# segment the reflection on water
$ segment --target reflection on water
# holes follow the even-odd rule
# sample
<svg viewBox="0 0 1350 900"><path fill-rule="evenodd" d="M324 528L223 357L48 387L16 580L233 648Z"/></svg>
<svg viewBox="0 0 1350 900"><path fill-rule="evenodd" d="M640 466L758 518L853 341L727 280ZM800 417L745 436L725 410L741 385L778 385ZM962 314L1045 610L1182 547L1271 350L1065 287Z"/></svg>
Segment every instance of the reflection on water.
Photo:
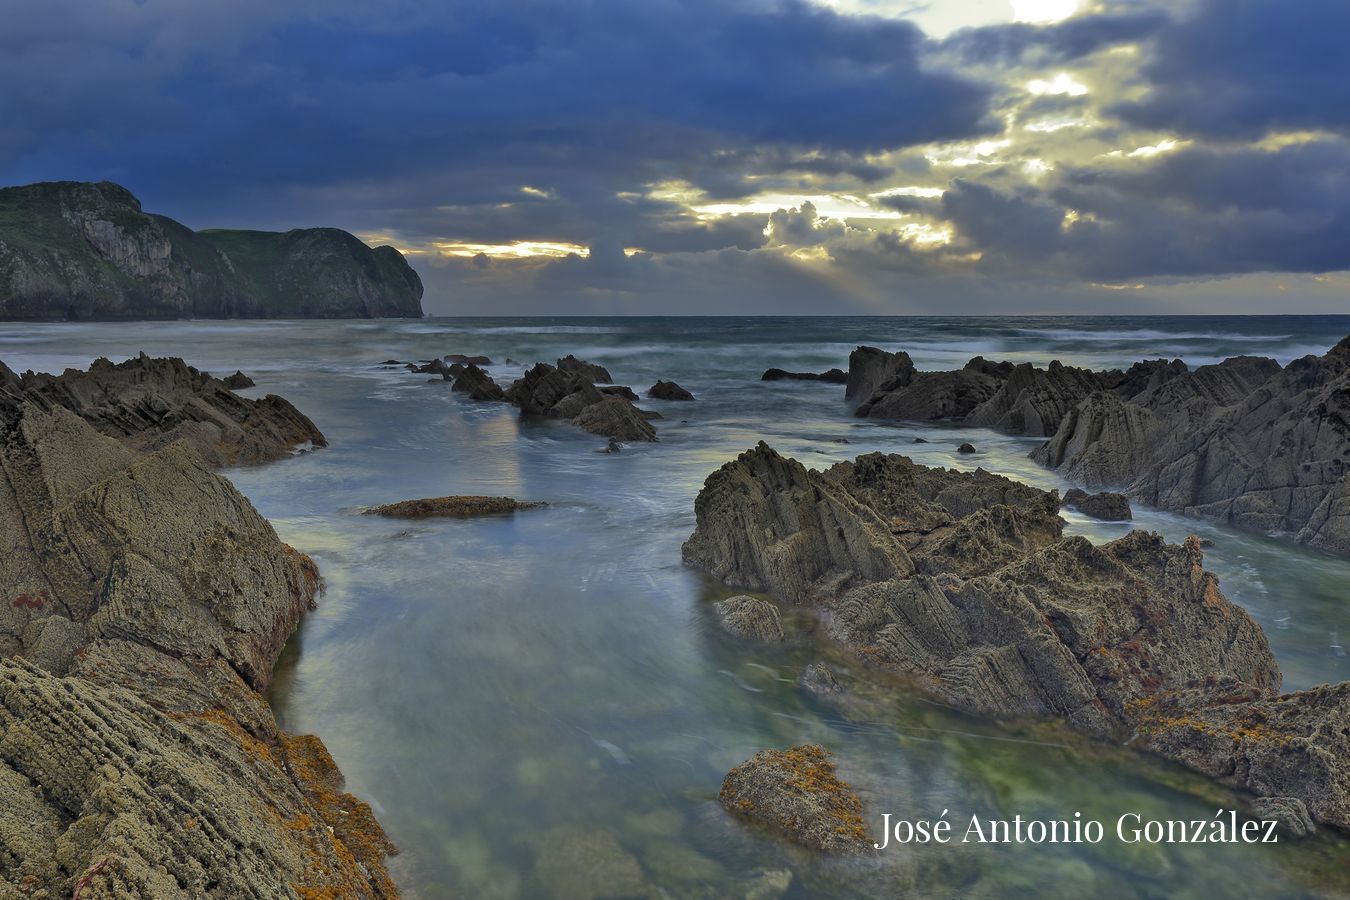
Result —
<svg viewBox="0 0 1350 900"><path fill-rule="evenodd" d="M1203 362L1240 352L1289 357L1326 348L1350 330L1350 320L1276 319L1153 320L441 320L341 323L190 323L0 327L0 357L15 368L85 365L92 356L172 352L215 372L244 368L265 392L285 394L321 426L333 446L283 463L229 474L286 539L316 556L330 589L282 658L272 698L284 727L322 735L360 796L369 799L403 852L392 867L410 896L586 897L645 892L674 897L740 896L790 885L788 896L1255 896L1346 892L1347 850L1328 840L1296 845L960 845L892 850L867 861L821 860L728 819L715 801L722 774L760 748L815 741L833 749L873 815L936 816L946 809L960 833L971 816L1069 818L1077 811L1110 824L1125 811L1160 818L1201 819L1231 800L1222 790L1173 768L1042 724L991 727L908 695L900 685L863 686L841 709L801 696L794 681L807 662L827 657L847 676L850 663L816 633L808 616L788 615L794 639L782 647L750 647L722 635L709 616L710 601L730 593L680 566L679 545L693 528L693 498L708 472L760 439L816 468L872 450L904 453L926 464L988 469L1050 488L1064 484L1025 458L1034 441L973 429L858 421L845 414L838 385L758 382L763 368L822 369L841 364L858 342L910 350L921 367L960 365L971 354L1107 366L1164 354ZM637 390L671 377L698 395L696 403L658 403L660 443L599 455L600 440L552 423L521 422L509 407L470 404L424 376L379 369L380 361L472 352L529 362L573 352L600 362ZM1137 510L1134 526L1213 539L1207 563L1268 632L1291 688L1350 677L1341 635L1350 635L1344 592L1350 564L1180 517ZM361 505L452 493L502 494L551 502L550 508L485 520L398 522L354 514ZM1072 531L1107 541L1130 527L1067 514ZM980 452L959 458L954 447L969 439ZM494 366L503 379L521 367Z"/></svg>

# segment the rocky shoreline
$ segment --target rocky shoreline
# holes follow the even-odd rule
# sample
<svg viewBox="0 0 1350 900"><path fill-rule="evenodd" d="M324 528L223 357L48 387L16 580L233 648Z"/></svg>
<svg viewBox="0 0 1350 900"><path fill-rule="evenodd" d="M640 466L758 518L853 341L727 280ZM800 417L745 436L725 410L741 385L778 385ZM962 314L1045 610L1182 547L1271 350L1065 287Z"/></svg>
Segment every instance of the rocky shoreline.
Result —
<svg viewBox="0 0 1350 900"><path fill-rule="evenodd" d="M1262 532L1272 532L1330 553L1350 553L1350 340L1346 338L1322 356L1306 356L1282 367L1273 358L1237 357L1192 369L1180 360L1141 361L1124 371L1094 371L1052 363L1045 369L975 358L957 372L919 372L908 355L859 346L850 356L846 397L858 417L958 423L1047 438L1031 455L1034 460L1089 488L1115 488L1130 498L1158 508Z"/></svg>
<svg viewBox="0 0 1350 900"><path fill-rule="evenodd" d="M1350 831L1350 683L1281 695L1279 669L1259 625L1222 594L1194 537L1178 547L1142 530L1101 546L1062 535L1058 496L988 473L925 468L899 456L872 453L817 473L761 444L710 475L695 503L697 527L682 549L685 562L730 585L815 611L829 634L865 664L906 676L915 690L969 713L992 718L1053 718L1096 737L1135 746L1169 758L1283 809L1290 822L1308 819Z"/></svg>
<svg viewBox="0 0 1350 900"><path fill-rule="evenodd" d="M87 371L46 377L0 369L0 638L0 842L9 857L0 872L6 894L40 897L396 897L382 859L394 849L366 804L341 791L342 776L318 738L281 732L263 696L281 649L322 588L314 561L288 545L213 466L281 458L301 444L323 445L323 435L291 405L276 397L248 400L179 361L140 357L117 366L100 360Z"/></svg>

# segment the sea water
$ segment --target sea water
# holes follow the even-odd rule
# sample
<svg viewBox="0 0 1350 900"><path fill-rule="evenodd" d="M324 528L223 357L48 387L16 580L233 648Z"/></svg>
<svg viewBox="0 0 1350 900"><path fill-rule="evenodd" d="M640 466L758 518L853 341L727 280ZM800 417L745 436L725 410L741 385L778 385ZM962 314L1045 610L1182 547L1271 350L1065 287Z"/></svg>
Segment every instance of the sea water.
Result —
<svg viewBox="0 0 1350 900"><path fill-rule="evenodd" d="M841 774L859 789L878 839L882 811L909 818L988 818L1197 819L1234 805L1227 792L1178 768L1041 723L990 724L958 714L869 675L843 711L804 698L794 683L806 663L827 659L847 682L857 671L800 613L786 617L793 639L781 647L745 644L721 633L709 608L733 592L682 566L679 547L694 529L693 500L707 474L760 440L816 469L873 450L904 454L925 465L986 469L1046 488L1070 486L1026 457L1039 440L950 425L865 421L850 416L838 384L759 381L766 367L812 372L841 366L858 343L909 352L920 368L958 368L972 356L1106 368L1163 356L1201 365L1239 354L1289 359L1325 351L1350 331L1350 317L903 318L429 319L412 321L200 322L0 325L0 358L16 370L85 367L95 356L176 355L218 376L241 369L258 381L245 395L281 394L317 422L331 446L281 462L226 472L286 539L318 560L328 591L285 650L270 697L283 728L322 736L359 797L370 802L401 851L390 867L407 896L602 897L638 886L650 896L725 897L789 882L786 896L1325 896L1350 892L1350 853L1328 837L1295 845L1071 844L908 846L858 860L821 859L727 816L715 799L724 773L760 749L816 742L837 753ZM1210 538L1205 564L1266 631L1291 690L1350 678L1350 563L1271 538L1137 507L1133 523L1102 523L1065 511L1069 532L1106 542L1136 528ZM643 392L661 377L695 393L695 403L642 401L661 413L659 441L604 455L603 440L558 423L525 421L506 404L476 404L450 392L448 382L380 365L453 353L489 355L492 375L505 384L531 363L571 353L607 366L617 381ZM449 494L488 494L547 501L550 507L498 519L401 521L359 515L364 505ZM956 455L965 440L979 452Z"/></svg>

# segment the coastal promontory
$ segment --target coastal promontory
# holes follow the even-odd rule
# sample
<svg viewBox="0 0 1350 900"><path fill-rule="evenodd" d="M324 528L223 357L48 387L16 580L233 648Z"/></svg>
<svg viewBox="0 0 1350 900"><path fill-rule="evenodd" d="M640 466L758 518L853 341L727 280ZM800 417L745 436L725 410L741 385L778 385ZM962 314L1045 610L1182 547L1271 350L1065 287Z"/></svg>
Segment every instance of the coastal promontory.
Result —
<svg viewBox="0 0 1350 900"><path fill-rule="evenodd" d="M279 232L213 229L196 232L168 217L145 212L132 192L112 182L48 182L0 189L0 320L124 320L202 318L332 318L421 317L422 281L397 249L387 246L371 248L352 234L336 228L308 228Z"/></svg>

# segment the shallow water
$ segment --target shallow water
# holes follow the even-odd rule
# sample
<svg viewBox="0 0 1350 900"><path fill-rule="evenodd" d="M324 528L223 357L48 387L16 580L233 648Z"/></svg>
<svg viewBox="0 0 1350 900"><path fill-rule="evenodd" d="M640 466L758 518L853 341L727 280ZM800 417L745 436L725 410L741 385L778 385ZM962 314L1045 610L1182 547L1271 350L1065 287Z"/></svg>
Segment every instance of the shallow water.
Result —
<svg viewBox="0 0 1350 900"><path fill-rule="evenodd" d="M972 356L1110 367L1164 355L1202 364L1242 353L1288 359L1325 350L1350 331L1350 317L1172 319L574 319L0 325L0 357L14 369L86 366L95 355L172 354L222 376L240 367L259 382L248 394L281 393L314 419L332 446L285 462L227 473L289 541L317 558L329 591L286 650L271 697L285 728L322 735L357 794L371 802L403 852L392 865L409 896L578 896L633 872L669 896L740 896L765 870L792 870L791 895L893 896L909 888L927 896L1283 896L1350 892L1350 858L1341 844L1217 845L974 845L888 851L863 863L817 860L725 818L715 800L723 773L762 747L814 741L833 749L873 815L936 816L946 809L960 833L971 815L1071 818L1076 810L1111 825L1124 812L1187 820L1211 815L1229 799L1221 790L1169 767L1044 726L988 726L912 697L897 686L868 691L842 713L804 700L793 684L803 665L823 656L849 667L798 618L796 640L782 648L751 647L723 637L709 618L710 601L730 593L679 564L679 545L693 529L693 497L709 472L760 439L816 468L872 450L904 453L925 464L994 470L1047 488L1066 485L1025 458L1036 442L978 429L869 422L849 417L838 385L757 381L766 367L817 371L845 364L857 343L908 350L921 368L956 367ZM1178 516L1137 509L1133 527L1212 538L1206 564L1266 629L1291 689L1348 678L1350 563ZM383 359L423 359L450 352L491 355L500 381L522 370L502 360L550 360L569 352L601 363L641 392L658 378L674 379L699 397L696 403L643 402L663 413L659 443L600 455L601 440L555 423L522 422L511 408L452 397L445 382L378 366ZM551 502L548 509L476 521L397 522L353 514L361 505L453 493L501 494ZM1069 515L1071 531L1107 541L1130 528ZM980 452L959 458L954 447L969 439Z"/></svg>

